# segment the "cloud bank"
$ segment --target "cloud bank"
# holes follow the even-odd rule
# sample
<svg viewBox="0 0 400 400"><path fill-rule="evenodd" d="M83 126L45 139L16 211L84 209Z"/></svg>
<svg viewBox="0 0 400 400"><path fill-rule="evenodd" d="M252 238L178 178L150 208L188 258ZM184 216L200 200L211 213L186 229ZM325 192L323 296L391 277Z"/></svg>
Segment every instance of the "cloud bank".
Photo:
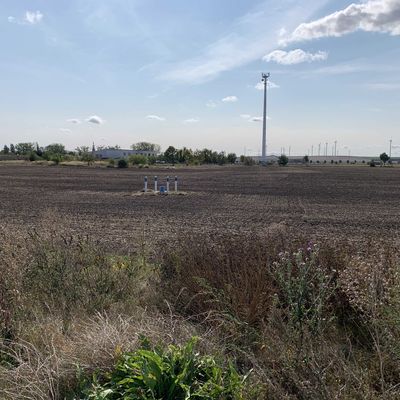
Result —
<svg viewBox="0 0 400 400"><path fill-rule="evenodd" d="M310 22L301 24L287 37L282 39L282 44L304 41L327 37L339 37L359 30L369 32L374 32L387 33L391 35L400 35L400 0L370 0L362 3L353 3L347 7L324 17Z"/></svg>

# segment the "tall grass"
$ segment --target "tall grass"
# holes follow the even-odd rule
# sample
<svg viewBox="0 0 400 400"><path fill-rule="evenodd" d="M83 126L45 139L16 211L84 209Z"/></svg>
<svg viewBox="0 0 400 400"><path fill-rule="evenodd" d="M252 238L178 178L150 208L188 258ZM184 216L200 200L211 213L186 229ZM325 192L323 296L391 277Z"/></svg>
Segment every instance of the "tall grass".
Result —
<svg viewBox="0 0 400 400"><path fill-rule="evenodd" d="M314 243L292 231L280 230L263 235L228 237L222 234L217 237L201 236L186 238L155 259L142 251L117 254L89 237L79 237L52 224L50 228L40 227L34 232L0 232L0 331L2 343L0 361L0 399L60 399L89 398L90 392L83 392L82 381L94 384L93 375L107 390L106 377L116 376L122 358L137 357L143 335L151 340L161 359L179 353L193 336L199 337L199 351L226 366L231 365L240 377L252 371L242 399L395 399L400 397L400 250L393 242L374 240L364 244L330 240ZM230 398L224 391L229 380L220 385L221 392L212 398ZM201 361L192 347L185 359ZM127 379L136 379L129 370Z"/></svg>

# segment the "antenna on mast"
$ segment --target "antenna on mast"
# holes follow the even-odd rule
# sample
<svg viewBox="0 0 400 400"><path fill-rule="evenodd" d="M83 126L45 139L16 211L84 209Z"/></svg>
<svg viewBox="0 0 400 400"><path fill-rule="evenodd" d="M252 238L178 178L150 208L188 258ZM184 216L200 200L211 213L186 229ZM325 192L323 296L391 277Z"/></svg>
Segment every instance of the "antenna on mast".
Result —
<svg viewBox="0 0 400 400"><path fill-rule="evenodd" d="M262 161L266 161L267 152L266 133L267 108L267 92L268 80L270 76L270 73L262 73L262 81L264 85L264 98L263 119L263 126L262 147Z"/></svg>

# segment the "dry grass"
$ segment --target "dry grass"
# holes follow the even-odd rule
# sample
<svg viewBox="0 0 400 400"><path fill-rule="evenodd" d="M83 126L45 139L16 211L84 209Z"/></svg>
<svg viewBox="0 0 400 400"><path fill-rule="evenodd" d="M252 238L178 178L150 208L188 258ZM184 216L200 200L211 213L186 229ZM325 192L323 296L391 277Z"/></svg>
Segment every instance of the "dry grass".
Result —
<svg viewBox="0 0 400 400"><path fill-rule="evenodd" d="M60 400L78 398L80 375L89 376L96 371L109 371L121 353L136 349L143 335L160 344L184 343L193 335L201 336L201 350L234 360L237 367L243 374L253 368L252 380L254 387L260 388L258 398L279 399L395 399L400 397L400 251L391 241L372 240L363 246L338 239L313 243L279 223L264 235L214 235L194 236L184 239L172 249L166 245L161 258L151 259L144 250L117 255L91 238L74 236L55 213L48 213L35 233L0 231L0 324L2 343L0 378L0 399L41 399Z"/></svg>

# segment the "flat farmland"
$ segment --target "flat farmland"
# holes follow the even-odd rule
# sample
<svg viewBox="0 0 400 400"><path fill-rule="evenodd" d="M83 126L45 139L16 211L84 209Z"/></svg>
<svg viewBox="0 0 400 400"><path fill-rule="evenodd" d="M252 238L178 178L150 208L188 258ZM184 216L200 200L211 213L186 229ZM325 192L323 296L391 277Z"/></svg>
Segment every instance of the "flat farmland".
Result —
<svg viewBox="0 0 400 400"><path fill-rule="evenodd" d="M32 229L47 219L45 214L57 215L73 232L89 234L100 240L118 246L131 243L141 236L155 243L191 233L233 233L254 233L261 234L271 229L290 227L313 237L345 236L357 240L363 240L370 236L389 237L400 240L400 168L375 168L351 166L247 167L242 166L169 168L159 167L148 169L119 169L83 167L16 165L0 164L0 216L2 225L20 228ZM160 184L165 184L166 175L179 177L179 189L186 193L181 196L138 196L146 174L152 189L154 175L158 176Z"/></svg>

